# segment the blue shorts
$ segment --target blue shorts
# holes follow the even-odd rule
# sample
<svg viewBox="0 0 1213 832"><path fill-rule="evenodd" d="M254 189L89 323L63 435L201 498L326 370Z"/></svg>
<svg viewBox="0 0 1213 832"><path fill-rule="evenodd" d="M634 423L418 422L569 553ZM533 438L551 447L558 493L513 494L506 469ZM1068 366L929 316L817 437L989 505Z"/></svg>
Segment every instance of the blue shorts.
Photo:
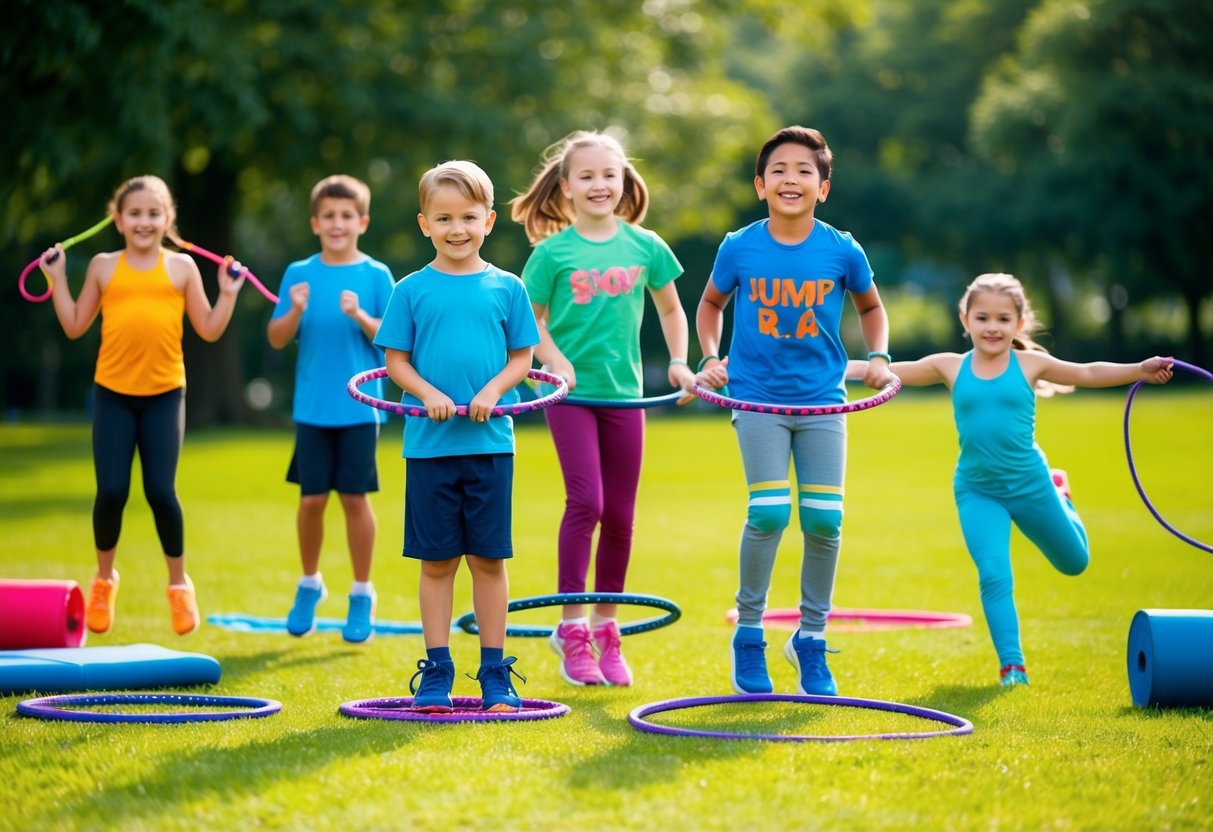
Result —
<svg viewBox="0 0 1213 832"><path fill-rule="evenodd" d="M501 559L512 558L512 487L514 463L511 453L430 458L406 458L404 556L425 560L441 561L466 555Z"/></svg>
<svg viewBox="0 0 1213 832"><path fill-rule="evenodd" d="M379 429L378 424L363 424L341 427L323 427L297 423L295 448L287 473L286 481L300 484L302 496L322 495L334 490L341 494L363 494L379 491L376 458L376 452Z"/></svg>

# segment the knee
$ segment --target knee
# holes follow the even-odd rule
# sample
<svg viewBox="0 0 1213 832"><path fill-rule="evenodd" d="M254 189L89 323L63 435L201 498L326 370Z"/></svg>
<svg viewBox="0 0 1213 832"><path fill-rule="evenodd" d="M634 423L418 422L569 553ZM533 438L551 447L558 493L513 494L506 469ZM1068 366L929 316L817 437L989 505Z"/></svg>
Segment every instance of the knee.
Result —
<svg viewBox="0 0 1213 832"><path fill-rule="evenodd" d="M306 495L301 498L299 511L301 516L308 518L323 517L326 508L328 497L327 493L320 495Z"/></svg>
<svg viewBox="0 0 1213 832"><path fill-rule="evenodd" d="M788 526L790 518L790 505L786 503L782 504L756 504L750 503L747 514L747 524L760 533L769 534L781 531Z"/></svg>
<svg viewBox="0 0 1213 832"><path fill-rule="evenodd" d="M596 524L603 518L603 499L589 494L574 494L570 493L566 500L566 512L582 519Z"/></svg>
<svg viewBox="0 0 1213 832"><path fill-rule="evenodd" d="M177 499L175 489L171 485L167 486L151 487L145 488L145 496L149 505L155 510L171 509L177 505Z"/></svg>
<svg viewBox="0 0 1213 832"><path fill-rule="evenodd" d="M843 512L840 507L836 509L827 509L801 506L799 513L799 518L803 532L828 540L833 540L840 537Z"/></svg>
<svg viewBox="0 0 1213 832"><path fill-rule="evenodd" d="M98 507L107 510L121 510L124 506L128 497L128 492L125 488L110 486L99 486L96 494L95 501Z"/></svg>
<svg viewBox="0 0 1213 832"><path fill-rule="evenodd" d="M999 599L1012 596L1013 590L1013 577L1009 574L1000 574L996 575L981 575L979 581L981 596L985 599Z"/></svg>

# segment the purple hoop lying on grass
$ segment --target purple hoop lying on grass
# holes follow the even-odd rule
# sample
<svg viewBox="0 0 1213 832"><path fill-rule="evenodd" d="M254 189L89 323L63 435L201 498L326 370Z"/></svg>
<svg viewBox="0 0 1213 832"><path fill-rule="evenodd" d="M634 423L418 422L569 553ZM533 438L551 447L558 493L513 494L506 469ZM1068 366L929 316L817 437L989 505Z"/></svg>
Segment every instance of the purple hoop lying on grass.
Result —
<svg viewBox="0 0 1213 832"><path fill-rule="evenodd" d="M451 698L455 710L450 713L428 713L410 710L413 697L385 698L358 700L344 703L339 708L339 713L353 718L380 719L434 723L480 722L502 721L527 721L549 719L563 716L571 712L569 706L558 702L538 699L522 699L522 710L515 712L487 712L480 710L483 700L479 697L456 697Z"/></svg>
<svg viewBox="0 0 1213 832"><path fill-rule="evenodd" d="M48 274L47 276L47 288L45 292L39 295L32 294L26 288L26 279L33 269L39 266L41 261L41 255L27 265L20 274L18 287L20 293L24 299L30 302L39 303L46 301L52 295L53 285ZM113 221L112 215L107 215L104 219L82 232L58 244L64 252L77 243L87 239L98 233ZM58 257L57 251L48 258L48 262L54 262Z"/></svg>
<svg viewBox="0 0 1213 832"><path fill-rule="evenodd" d="M130 694L69 694L25 700L17 704L17 714L51 720L109 723L174 723L216 721L266 717L283 709L281 703L274 700L249 697L175 694L169 693L134 693ZM252 709L205 712L128 713L72 710L69 706L130 705L175 705L181 707L213 707L226 706Z"/></svg>
<svg viewBox="0 0 1213 832"><path fill-rule="evenodd" d="M973 733L972 723L963 718L933 709L879 700L830 696L772 693L698 697L673 699L637 707L628 714L628 722L640 731L665 735L717 739L741 739L798 742L835 742L865 740L919 739L943 736L955 736ZM857 735L813 735L743 734L683 728L647 722L645 718L658 713L713 705L762 703L785 702L838 706L894 712L955 726L949 730L922 732L903 732Z"/></svg>
<svg viewBox="0 0 1213 832"><path fill-rule="evenodd" d="M901 380L895 377L892 381L872 396L840 404L820 405L788 405L752 402L733 398L697 384L693 388L695 394L704 401L723 407L742 411L797 416L814 416L850 413L875 407L889 400L900 391L902 385Z"/></svg>
<svg viewBox="0 0 1213 832"><path fill-rule="evenodd" d="M370 396L360 391L358 387L372 380L388 377L388 370L384 367L357 374L347 384L347 393L358 402L396 415L412 417L426 417L428 413L424 407L419 405L407 405L400 402L393 402ZM491 416L517 415L537 411L555 404L568 396L568 384L562 377L538 370L533 369L528 372L528 378L553 385L556 389L552 393L534 400L510 405L498 405L491 410ZM464 404L455 406L457 415L468 416L468 406Z"/></svg>
<svg viewBox="0 0 1213 832"><path fill-rule="evenodd" d="M1129 469L1134 484L1146 507L1158 522L1167 530L1182 540L1206 552L1213 553L1213 546L1197 540L1181 532L1169 523L1150 501L1139 478L1133 457L1130 434L1130 416L1133 403L1138 390L1146 383L1138 380L1129 390L1126 405L1123 426L1124 440ZM1213 374L1202 368L1173 358L1173 366L1198 375L1213 383Z"/></svg>

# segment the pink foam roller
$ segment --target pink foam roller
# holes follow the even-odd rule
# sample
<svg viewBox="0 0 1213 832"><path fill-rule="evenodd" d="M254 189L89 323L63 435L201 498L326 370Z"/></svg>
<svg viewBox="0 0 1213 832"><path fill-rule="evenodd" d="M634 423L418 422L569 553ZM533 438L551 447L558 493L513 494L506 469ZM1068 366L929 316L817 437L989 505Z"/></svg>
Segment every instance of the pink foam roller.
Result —
<svg viewBox="0 0 1213 832"><path fill-rule="evenodd" d="M0 579L0 649L73 648L82 646L86 637L84 596L76 581Z"/></svg>

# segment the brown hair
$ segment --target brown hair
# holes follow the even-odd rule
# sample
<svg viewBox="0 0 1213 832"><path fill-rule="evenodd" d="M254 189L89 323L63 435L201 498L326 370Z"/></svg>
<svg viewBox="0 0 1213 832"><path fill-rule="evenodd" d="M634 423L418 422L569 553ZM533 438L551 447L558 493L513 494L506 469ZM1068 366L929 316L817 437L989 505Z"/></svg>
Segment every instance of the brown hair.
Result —
<svg viewBox="0 0 1213 832"><path fill-rule="evenodd" d="M775 149L785 144L796 144L804 146L812 152L821 181L830 181L832 170L832 152L821 132L815 129L795 125L782 128L770 137L762 146L756 158L755 173L756 178L763 178L768 162Z"/></svg>
<svg viewBox="0 0 1213 832"><path fill-rule="evenodd" d="M351 176L343 174L336 174L324 178L313 187L310 197L310 208L312 216L316 216L319 208L320 201L326 198L353 200L360 217L368 215L371 198L370 189L365 183Z"/></svg>
<svg viewBox="0 0 1213 832"><path fill-rule="evenodd" d="M560 189L560 181L568 177L571 156L578 150L591 147L604 148L618 155L622 167L623 181L623 193L614 213L632 225L643 221L648 209L649 195L646 184L627 156L621 143L615 137L596 131L577 131L546 148L541 158L541 166L528 190L511 201L511 219L524 225L528 239L533 245L571 225L576 220L573 206Z"/></svg>
<svg viewBox="0 0 1213 832"><path fill-rule="evenodd" d="M439 187L448 186L456 188L463 196L473 202L484 205L488 210L492 210L494 195L493 183L485 171L473 162L462 160L453 160L439 164L425 173L419 182L418 186L420 210L424 213L433 194Z"/></svg>

